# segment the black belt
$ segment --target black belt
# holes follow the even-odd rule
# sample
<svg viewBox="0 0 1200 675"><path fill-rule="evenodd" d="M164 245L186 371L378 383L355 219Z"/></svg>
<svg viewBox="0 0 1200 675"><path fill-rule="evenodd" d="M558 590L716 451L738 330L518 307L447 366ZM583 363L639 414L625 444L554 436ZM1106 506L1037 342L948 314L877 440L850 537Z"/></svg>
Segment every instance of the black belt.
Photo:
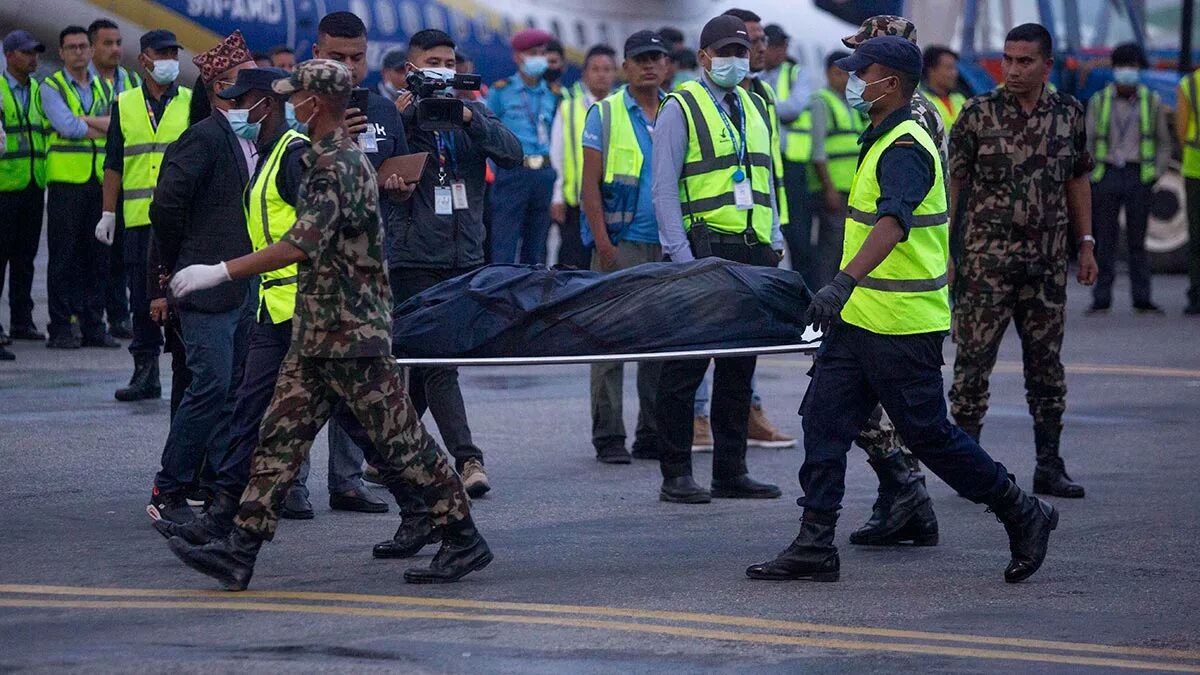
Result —
<svg viewBox="0 0 1200 675"><path fill-rule="evenodd" d="M732 234L723 234L714 232L709 234L709 239L712 244L741 245L750 247L767 245L765 243L758 241L754 233ZM755 239L749 239L752 235Z"/></svg>

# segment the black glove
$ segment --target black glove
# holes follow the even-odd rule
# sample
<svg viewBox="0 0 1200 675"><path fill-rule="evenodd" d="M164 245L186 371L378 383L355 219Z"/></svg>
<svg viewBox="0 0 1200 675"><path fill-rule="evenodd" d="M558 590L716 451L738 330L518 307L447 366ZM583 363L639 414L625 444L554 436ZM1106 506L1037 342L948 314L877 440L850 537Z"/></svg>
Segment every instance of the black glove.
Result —
<svg viewBox="0 0 1200 675"><path fill-rule="evenodd" d="M857 282L853 277L843 272L839 272L832 282L823 287L814 295L806 312L805 322L823 333L827 333L840 316L841 311L848 300Z"/></svg>

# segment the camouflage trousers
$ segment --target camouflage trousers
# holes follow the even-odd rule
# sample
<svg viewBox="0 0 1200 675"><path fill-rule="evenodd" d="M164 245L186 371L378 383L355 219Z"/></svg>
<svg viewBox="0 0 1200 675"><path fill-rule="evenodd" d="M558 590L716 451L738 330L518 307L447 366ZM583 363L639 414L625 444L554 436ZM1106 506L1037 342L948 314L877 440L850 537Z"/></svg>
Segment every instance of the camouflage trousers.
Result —
<svg viewBox="0 0 1200 675"><path fill-rule="evenodd" d="M979 426L987 412L989 397L989 377L995 365L999 348L1010 321L1014 323L1021 343L1027 404L1036 425L1059 425L1065 410L1066 387L1061 355L1066 294L1066 262L1047 270L1039 264L992 260L972 261L968 255L960 274L966 275L958 282L952 313L953 338L957 347L953 383L949 393L953 418L961 426Z"/></svg>
<svg viewBox="0 0 1200 675"><path fill-rule="evenodd" d="M268 539L273 538L283 497L309 452L314 438L330 417L335 405L342 400L368 433L381 463L426 497L428 511L435 524L442 525L469 517L469 503L460 479L418 417L404 386L401 368L389 357L338 359L309 358L300 356L290 351L282 363L274 395L260 427L258 447L253 455L249 481L244 491L235 524Z"/></svg>
<svg viewBox="0 0 1200 675"><path fill-rule="evenodd" d="M899 449L906 454L910 454L883 407L878 404L856 439L856 444L866 452L870 459L881 459L887 455L895 449Z"/></svg>

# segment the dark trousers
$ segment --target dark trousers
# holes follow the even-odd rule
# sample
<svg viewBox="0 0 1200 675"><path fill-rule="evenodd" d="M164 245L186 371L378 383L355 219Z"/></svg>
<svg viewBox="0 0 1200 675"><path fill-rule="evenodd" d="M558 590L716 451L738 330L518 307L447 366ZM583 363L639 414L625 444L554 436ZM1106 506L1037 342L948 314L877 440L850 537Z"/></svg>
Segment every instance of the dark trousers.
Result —
<svg viewBox="0 0 1200 675"><path fill-rule="evenodd" d="M879 335L848 324L838 324L825 336L809 373L811 380L801 406L805 459L798 477L805 496L799 500L801 506L818 511L835 512L840 508L844 492L846 455L877 404L881 404L914 455L963 496L977 503L988 503L1000 493L1007 479L1007 471L948 418L941 373L943 333L897 336Z"/></svg>
<svg viewBox="0 0 1200 675"><path fill-rule="evenodd" d="M222 456L216 459L217 472L213 487L234 496L240 496L248 481L252 457L258 444L260 424L272 398L282 362L290 347L292 329L290 320L275 324L260 321L254 324L249 336L241 380L236 392L235 401L229 425L229 441ZM219 447L214 451L221 452Z"/></svg>
<svg viewBox="0 0 1200 675"><path fill-rule="evenodd" d="M1185 193L1189 232L1188 255L1188 264L1189 286L1187 293L1188 305L1200 306L1200 178L1185 178Z"/></svg>
<svg viewBox="0 0 1200 675"><path fill-rule="evenodd" d="M149 311L149 297L147 291L148 258L149 248L152 232L149 226L126 228L124 249L125 273L129 291L129 301L132 317L134 337L128 348L132 355L159 356L163 343L163 334L159 325L151 319Z"/></svg>
<svg viewBox="0 0 1200 675"><path fill-rule="evenodd" d="M172 421L182 401L184 393L191 382L191 372L187 369L186 356L186 347L183 337L177 311L171 310L167 323L163 328L165 335L165 349L171 356L172 381L171 386L170 417Z"/></svg>
<svg viewBox="0 0 1200 675"><path fill-rule="evenodd" d="M119 207L113 243L109 250L105 305L107 320L110 325L129 322L130 318L129 298L125 273L125 262L124 249L125 233L123 216Z"/></svg>
<svg viewBox="0 0 1200 675"><path fill-rule="evenodd" d="M581 229L581 207L567 205L565 222L559 227L561 243L558 255L558 264L584 270L589 268L591 256L590 247L585 247L582 237Z"/></svg>
<svg viewBox="0 0 1200 675"><path fill-rule="evenodd" d="M31 296L35 260L39 246L43 219L44 189L32 185L24 190L12 192L0 192L0 295L3 291L6 267L8 272L11 328L33 326L32 310L34 305Z"/></svg>
<svg viewBox="0 0 1200 675"><path fill-rule="evenodd" d="M235 406L244 366L249 335L257 303L257 293L249 292L241 307L224 312L203 312L183 309L179 311L179 320L186 349L187 365L192 377L173 419L163 452L161 469L155 479L155 485L164 492L181 489L195 481L197 469L207 460L210 465L209 475L214 475L219 469L218 463L230 441L230 422Z"/></svg>
<svg viewBox="0 0 1200 675"><path fill-rule="evenodd" d="M495 198L492 203L491 263L504 263L540 264L545 262L547 237L551 223L549 209L556 173L553 168L547 167L535 170L520 167L513 169L497 169L494 187Z"/></svg>
<svg viewBox="0 0 1200 675"><path fill-rule="evenodd" d="M825 208L823 195L814 193L814 201L818 204L819 222L815 260L812 273L806 279L811 278L812 282L811 288L814 292L832 280L840 270L843 251L844 229L848 206L848 195L842 193L838 211L830 212Z"/></svg>
<svg viewBox="0 0 1200 675"><path fill-rule="evenodd" d="M1112 288L1116 275L1116 259L1120 230L1118 219L1119 212L1124 208L1130 282L1133 302L1138 306L1151 303L1151 274L1145 244L1152 194L1152 185L1143 183L1140 176L1140 165L1134 164L1119 168L1111 165L1106 166L1104 176L1100 182L1091 186L1094 235L1096 240L1095 252L1099 270L1097 281L1093 289L1093 305L1107 307L1112 303Z"/></svg>
<svg viewBox="0 0 1200 675"><path fill-rule="evenodd" d="M792 269L801 274L810 288L815 288L810 277L813 271L813 256L812 235L813 221L818 203L818 196L810 192L807 183L807 164L784 161L784 182L788 203L789 223L781 227L790 255Z"/></svg>
<svg viewBox="0 0 1200 675"><path fill-rule="evenodd" d="M98 338L107 332L103 321L108 279L109 247L95 238L94 231L102 211L102 192L100 183L93 181L82 185L53 184L48 188L47 213L47 235L48 253L47 282L49 321L47 332L52 336L69 336L72 331L72 321L74 317L85 340Z"/></svg>
<svg viewBox="0 0 1200 675"><path fill-rule="evenodd" d="M714 440L713 479L728 478L748 473L745 459L747 430L756 356L715 359L710 419ZM691 474L691 450L693 438L695 394L712 359L664 361L661 372L656 407L656 417L661 450L661 471L665 480ZM750 264L773 267L779 261L768 245L747 246L739 244L714 243L711 248L715 257Z"/></svg>

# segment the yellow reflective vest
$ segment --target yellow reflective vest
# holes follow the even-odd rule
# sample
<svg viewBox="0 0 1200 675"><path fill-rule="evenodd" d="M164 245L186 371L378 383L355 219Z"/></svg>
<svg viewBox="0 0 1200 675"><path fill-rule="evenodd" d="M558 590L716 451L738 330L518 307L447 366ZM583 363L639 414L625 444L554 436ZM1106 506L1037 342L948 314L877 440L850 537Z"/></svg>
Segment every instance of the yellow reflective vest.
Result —
<svg viewBox="0 0 1200 675"><path fill-rule="evenodd" d="M122 181L124 222L126 228L150 225L149 208L166 148L181 135L187 127L192 91L179 86L178 93L167 105L156 127L151 124L150 114L142 87L120 93L117 99L121 130L124 139Z"/></svg>
<svg viewBox="0 0 1200 675"><path fill-rule="evenodd" d="M935 93L922 84L921 92L934 106L942 120L945 128L948 133L957 119L967 98L963 94L956 92L951 92L947 98L951 101L949 106Z"/></svg>
<svg viewBox="0 0 1200 675"><path fill-rule="evenodd" d="M104 139L71 139L63 137L52 126L49 130L46 165L46 179L48 183L73 184L84 184L93 180L102 182L104 158ZM106 116L109 102L98 77L91 78L92 99L90 108L84 109L78 92L65 70L59 70L46 80L43 86L52 88L59 94L74 116Z"/></svg>
<svg viewBox="0 0 1200 675"><path fill-rule="evenodd" d="M279 192L277 180L287 150L298 144L308 145L309 138L289 128L280 138L264 161L246 190L245 207L249 235L254 251L263 249L277 241L293 227L297 217L294 205L288 203ZM274 325L292 319L296 305L298 265L293 264L281 269L262 274L259 295L260 318L264 311Z"/></svg>
<svg viewBox="0 0 1200 675"><path fill-rule="evenodd" d="M775 192L775 202L781 225L787 225L789 221L788 203L783 178L783 163L780 140L780 126L777 109L777 98L775 92L767 82L757 78L752 80L752 91L760 96L767 106Z"/></svg>
<svg viewBox="0 0 1200 675"><path fill-rule="evenodd" d="M1189 120L1183 146L1182 174L1187 178L1200 178L1200 70L1196 70L1182 78L1180 85L1182 92L1187 99L1190 110Z"/></svg>
<svg viewBox="0 0 1200 675"><path fill-rule="evenodd" d="M848 194L855 173L859 151L859 138L867 125L866 118L848 105L842 96L827 88L823 88L814 93L809 106L820 105L825 106L826 120L825 145L826 167L835 190ZM815 171L809 170L809 191L816 191L822 188ZM810 158L811 160L811 138L808 138ZM811 117L808 123L811 126Z"/></svg>
<svg viewBox="0 0 1200 675"><path fill-rule="evenodd" d="M604 159L604 172L601 187L606 227L610 233L620 232L633 222L636 212L640 177L646 160L641 150L625 100L626 92L622 89L595 104L601 124L601 143Z"/></svg>
<svg viewBox="0 0 1200 675"><path fill-rule="evenodd" d="M42 189L46 186L45 165L46 150L45 145L46 121L40 101L40 85L35 79L30 78L28 105L22 105L14 94L5 75L0 72L0 104L3 108L3 124L6 135L5 153L0 159L0 192L13 192L26 189L31 183Z"/></svg>
<svg viewBox="0 0 1200 675"><path fill-rule="evenodd" d="M947 278L948 230L946 187L938 151L928 133L912 119L904 121L875 141L858 166L850 191L848 216L846 220L841 267L845 267L859 251L875 224L877 202L882 194L877 173L880 156L904 135L911 135L934 158L935 176L929 191L914 213L910 232L869 275L859 282L841 313L845 322L878 334L901 335L948 331L950 326Z"/></svg>
<svg viewBox="0 0 1200 675"><path fill-rule="evenodd" d="M688 81L663 100L678 100L691 131L679 184L685 231L690 231L693 224L702 221L716 234L753 234L759 243L771 245L774 216L770 196L773 162L767 105L758 95L747 92L739 86L734 88L745 122L746 136L743 141L737 128L732 131L745 145L745 161L740 165L732 137L723 112L700 81ZM752 205L749 209L738 208L735 203L734 176L737 171L747 172L747 163L750 167L744 179L750 182Z"/></svg>
<svg viewBox="0 0 1200 675"><path fill-rule="evenodd" d="M1145 85L1138 85L1137 90L1140 140L1139 145L1140 179L1144 184L1154 183L1156 176L1157 132L1158 115L1161 102L1157 93L1151 92ZM1096 161L1096 166L1091 177L1092 183L1102 181L1109 158L1109 134L1111 126L1111 111L1113 98L1116 94L1116 86L1111 84L1092 96L1088 106L1099 106L1094 136L1091 140L1092 154Z"/></svg>
<svg viewBox="0 0 1200 675"><path fill-rule="evenodd" d="M582 136L588 110L582 90L563 97L558 106L558 114L562 122L563 146L563 157L562 174L564 203L575 208L580 202L580 188L582 176Z"/></svg>

